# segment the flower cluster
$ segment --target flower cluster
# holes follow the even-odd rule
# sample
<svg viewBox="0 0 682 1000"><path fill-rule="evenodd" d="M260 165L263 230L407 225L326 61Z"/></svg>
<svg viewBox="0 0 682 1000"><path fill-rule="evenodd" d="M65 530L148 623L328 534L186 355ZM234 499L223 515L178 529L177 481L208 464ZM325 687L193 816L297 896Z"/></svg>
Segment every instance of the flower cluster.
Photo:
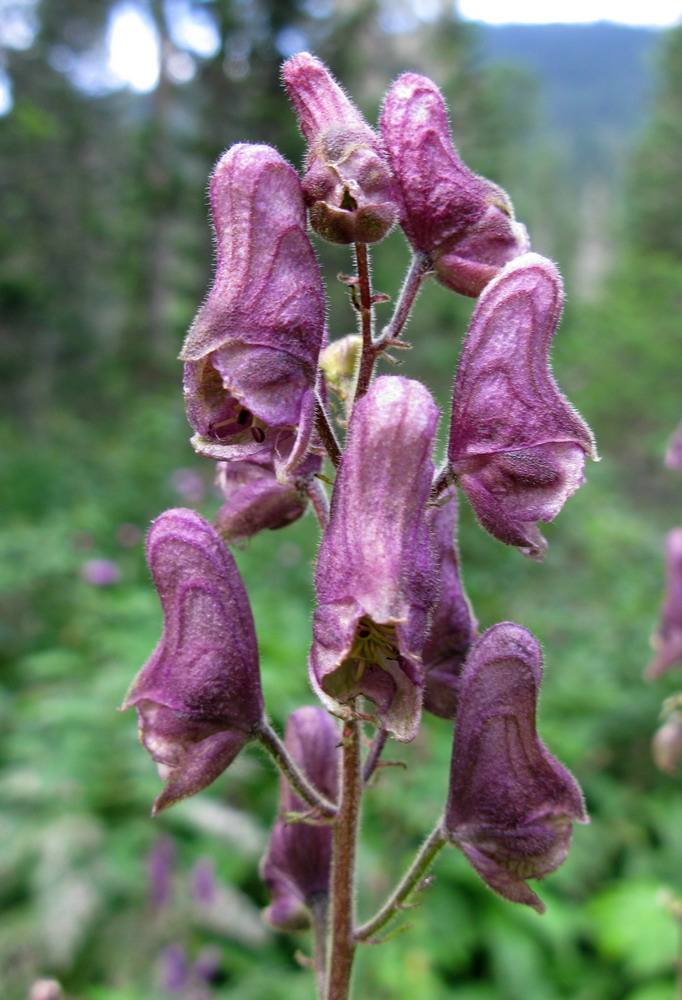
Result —
<svg viewBox="0 0 682 1000"><path fill-rule="evenodd" d="M166 511L148 532L147 556L164 612L164 630L159 645L131 688L124 705L138 708L142 740L167 779L155 811L207 787L253 739L263 743L283 770L280 807L261 872L272 895L267 919L280 928L326 927L331 906L342 952L352 937L347 907L335 901L342 864L349 863L350 797L359 762L350 745L360 725L375 733L365 772L374 771L386 736L408 743L417 735L423 709L455 724L450 790L433 842L457 845L488 885L507 899L543 909L526 880L542 878L563 862L574 820L587 821L577 782L540 742L535 723L543 660L536 639L522 626L505 621L478 635L478 623L462 585L457 540L458 490L466 496L483 528L500 541L537 560L547 549L537 523L552 521L582 481L585 456L597 457L589 428L556 386L547 359L564 300L557 266L529 249L529 237L501 187L467 169L453 146L444 98L431 80L410 72L400 77L386 95L378 129L371 128L320 60L305 52L285 62L282 76L307 145L303 178L270 146L238 144L222 155L211 177L210 195L217 250L215 279L182 347L186 406L196 451L216 461L223 500L213 526L189 509ZM308 675L322 706L302 708L291 714L281 743L264 715L255 631L244 587L228 548L266 529L280 529L302 516L310 504L321 525ZM375 363L401 339L414 297L430 277L456 293L478 298L456 370L445 464L433 465L441 411L428 389L415 378L374 374ZM328 345L323 285L307 226L324 239L355 247L357 275L349 279L359 332ZM392 319L380 333L374 329L374 307L387 298L372 293L367 246L381 240L397 221L412 251L412 262ZM335 479L328 500L321 471L326 457ZM674 608L663 640L677 642ZM343 400L343 414L334 420L331 393Z"/></svg>

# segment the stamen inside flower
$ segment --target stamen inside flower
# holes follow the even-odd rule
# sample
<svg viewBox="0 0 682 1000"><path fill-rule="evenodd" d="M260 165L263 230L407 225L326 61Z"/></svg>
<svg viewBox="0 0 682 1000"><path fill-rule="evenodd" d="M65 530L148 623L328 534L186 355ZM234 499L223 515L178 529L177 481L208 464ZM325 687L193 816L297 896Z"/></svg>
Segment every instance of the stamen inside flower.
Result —
<svg viewBox="0 0 682 1000"><path fill-rule="evenodd" d="M266 425L249 410L243 406L233 397L228 397L225 402L220 419L209 424L208 436L216 440L232 439L236 444L238 439L244 439L245 432L258 443L264 442Z"/></svg>
<svg viewBox="0 0 682 1000"><path fill-rule="evenodd" d="M357 681L361 679L367 667L372 665L390 671L388 661L399 661L398 642L393 624L377 624L368 617L364 615L358 622L353 643L347 661L351 661L355 667L354 679Z"/></svg>

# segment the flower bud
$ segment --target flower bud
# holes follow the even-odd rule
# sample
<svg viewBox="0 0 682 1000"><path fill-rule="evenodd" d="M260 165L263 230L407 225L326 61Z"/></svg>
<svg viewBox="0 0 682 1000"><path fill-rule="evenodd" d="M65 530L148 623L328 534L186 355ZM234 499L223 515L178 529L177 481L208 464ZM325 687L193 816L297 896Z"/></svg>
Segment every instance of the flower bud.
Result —
<svg viewBox="0 0 682 1000"><path fill-rule="evenodd" d="M352 399L356 374L362 351L362 338L357 334L349 334L337 340L333 341L320 353L320 367L323 374L326 386L330 389L345 403Z"/></svg>
<svg viewBox="0 0 682 1000"><path fill-rule="evenodd" d="M655 734L652 743L652 752L655 763L659 770L669 774L674 774L678 766L682 752L682 711L677 710L661 725Z"/></svg>
<svg viewBox="0 0 682 1000"><path fill-rule="evenodd" d="M652 639L652 644L655 654L646 671L646 678L654 679L676 665L682 666L682 528L675 528L666 537L665 553L666 557L666 591L658 627Z"/></svg>
<svg viewBox="0 0 682 1000"><path fill-rule="evenodd" d="M574 778L547 750L536 733L536 708L542 674L542 657L538 642L524 627L505 621L487 630L471 649L461 675L449 793L444 826L451 841L460 848L481 877L495 892L512 901L528 904L542 913L545 906L525 881L530 878L542 879L564 862L571 838L571 821L588 822L579 788Z"/></svg>
<svg viewBox="0 0 682 1000"><path fill-rule="evenodd" d="M160 515L152 525L147 538L147 558L163 608L164 626L159 645L134 681L122 707L136 706L140 723L140 738L152 757L168 775L166 786L154 804L154 814L206 787L221 774L260 729L263 711L255 630L246 592L233 559L214 529L194 511L175 508Z"/></svg>
<svg viewBox="0 0 682 1000"><path fill-rule="evenodd" d="M429 392L420 382L386 375L373 381L367 394L354 406L345 452L338 468L331 502L330 519L322 540L317 562L316 585L318 605L314 615L310 669L312 686L329 710L345 718L354 714L348 703L361 694L375 705L379 724L403 742L416 736L421 712L423 677L421 653L426 636L428 617L437 596L433 547L425 513L433 474L432 451L439 412Z"/></svg>
<svg viewBox="0 0 682 1000"><path fill-rule="evenodd" d="M457 520L457 496L455 488L450 488L445 495L444 502L429 511L429 521L436 547L437 560L439 565L439 598L434 612L429 635L423 650L423 661L425 673L424 709L442 718L455 719L459 676L470 645L476 637L477 623L463 589L459 573L459 563L455 537Z"/></svg>
<svg viewBox="0 0 682 1000"><path fill-rule="evenodd" d="M325 300L320 273L306 230L305 210L299 178L277 151L267 146L236 144L220 158L211 178L210 192L217 247L216 278L188 333L180 358L186 362L184 384L188 418L196 433L192 443L199 453L218 459L230 460L268 454L279 468L292 469L306 452L312 430L316 368L324 331Z"/></svg>
<svg viewBox="0 0 682 1000"><path fill-rule="evenodd" d="M465 295L476 297L504 264L528 250L529 242L525 227L515 221L512 204L503 189L470 171L460 159L452 143L446 107L441 92L429 78L408 72L397 79L387 94L381 116L381 130L396 181L401 226L414 250L426 254L431 258L437 280L448 288Z"/></svg>
<svg viewBox="0 0 682 1000"><path fill-rule="evenodd" d="M310 925L310 909L324 904L329 892L332 852L332 826L317 825L303 821L291 822L290 813L307 813L308 807L294 792L283 777L280 781L280 806L267 851L261 863L261 876L268 886L273 901L264 913L268 922L282 930L302 930ZM337 798L337 765L339 735L336 726L324 708L307 706L297 709L288 719L284 743L290 755L318 791L331 801Z"/></svg>
<svg viewBox="0 0 682 1000"><path fill-rule="evenodd" d="M303 186L312 229L328 241L341 244L374 242L382 239L394 224L397 212L393 188L393 179L378 138L322 62L304 51L285 61L282 72L284 83L298 117L308 148Z"/></svg>
<svg viewBox="0 0 682 1000"><path fill-rule="evenodd" d="M534 522L553 520L567 499L582 484L585 453L596 460L595 444L588 426L560 392L549 368L549 346L561 313L563 298L561 279L553 263L537 254L527 254L508 265L485 289L473 313L456 376L448 453L450 468L471 503L482 526L502 542L517 547L532 558L542 559L547 544Z"/></svg>
<svg viewBox="0 0 682 1000"><path fill-rule="evenodd" d="M315 475L321 468L321 456L308 455L298 468L293 481L283 484L277 480L273 463L265 456L257 455L248 460L218 463L217 481L225 499L214 521L218 533L229 544L238 544L247 540L263 530L275 530L286 526L301 517L305 511L307 502L304 494L296 485L302 478Z"/></svg>

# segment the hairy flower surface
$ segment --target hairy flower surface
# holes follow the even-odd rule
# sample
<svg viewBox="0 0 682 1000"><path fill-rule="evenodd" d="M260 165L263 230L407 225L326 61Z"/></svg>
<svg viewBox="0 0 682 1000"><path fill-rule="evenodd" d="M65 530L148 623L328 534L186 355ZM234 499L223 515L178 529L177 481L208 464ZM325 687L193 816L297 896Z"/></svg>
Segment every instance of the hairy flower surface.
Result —
<svg viewBox="0 0 682 1000"><path fill-rule="evenodd" d="M525 903L542 913L545 906L525 882L530 878L541 879L560 866L566 856L571 838L571 821L588 822L580 790L573 776L549 753L536 733L536 708L542 673L542 658L539 644L528 630L508 621L489 628L472 647L461 676L449 794L445 816L445 829L452 842L459 847L482 878L493 890L511 901Z"/></svg>
<svg viewBox="0 0 682 1000"><path fill-rule="evenodd" d="M255 630L248 599L234 560L212 526L190 509L175 509L164 512L152 523L147 540L147 558L163 608L164 626L159 644L134 681L122 707L137 707L142 743L168 775L165 788L154 804L155 813L208 786L231 762L260 728L263 708Z"/></svg>
<svg viewBox="0 0 682 1000"><path fill-rule="evenodd" d="M471 503L482 526L497 538L540 560L547 546L535 522L553 520L567 499L582 483L585 454L597 458L591 430L559 390L549 368L549 347L561 313L563 298L562 282L554 263L536 254L527 254L507 265L483 292L474 312L465 341L455 381L448 457L450 468Z"/></svg>
<svg viewBox="0 0 682 1000"><path fill-rule="evenodd" d="M192 443L198 452L217 459L234 460L265 454L273 455L278 470L293 468L307 449L312 429L316 365L324 334L325 302L321 277L306 229L305 206L298 176L275 149L262 145L237 144L220 158L211 177L210 193L217 248L215 280L188 333L180 356L185 362L184 386L188 418L196 433Z"/></svg>
<svg viewBox="0 0 682 1000"><path fill-rule="evenodd" d="M476 636L477 624L461 583L455 536L457 524L457 491L451 487L447 492L442 503L430 511L428 516L435 543L439 570L439 596L427 640L423 650L423 660L425 672L424 707L431 713L444 718L454 719L457 705L457 693L459 677L469 647Z"/></svg>
<svg viewBox="0 0 682 1000"><path fill-rule="evenodd" d="M295 477L285 483L278 481L273 464L269 456L257 455L245 460L219 463L217 481L225 499L215 519L215 526L222 538L229 544L238 544L267 529L274 530L284 527L301 517L305 511L307 504L306 495L296 486L304 477L313 476L320 471L322 461L320 456L308 455L296 470Z"/></svg>
<svg viewBox="0 0 682 1000"><path fill-rule="evenodd" d="M292 821L291 814L310 812L308 807L294 792L283 777L280 781L280 807L266 854L261 863L261 875L268 886L273 901L264 913L268 922L283 930L305 929L310 923L310 910L325 903L329 893L332 853L332 825ZM294 711L288 719L284 743L291 756L317 790L330 801L336 801L339 733L333 720L326 711L318 706L305 706Z"/></svg>
<svg viewBox="0 0 682 1000"><path fill-rule="evenodd" d="M529 248L526 228L515 221L511 201L501 188L469 170L460 159L452 143L446 107L441 91L429 78L408 72L399 77L388 92L381 116L381 130L396 180L400 209L400 223L413 249L429 255L440 283L464 295L477 296L503 265Z"/></svg>
<svg viewBox="0 0 682 1000"><path fill-rule="evenodd" d="M303 185L312 228L322 237L334 243L346 244L356 242L370 243L382 239L394 224L397 214L393 179L379 139L323 63L309 53L302 51L288 60L283 65L283 79L308 147Z"/></svg>
<svg viewBox="0 0 682 1000"><path fill-rule="evenodd" d="M353 410L345 453L337 472L328 524L319 551L316 580L318 606L314 616L310 669L313 686L329 710L344 717L352 713L351 701L361 694L375 704L379 724L402 742L414 738L420 721L423 681L421 653L427 630L427 619L437 595L434 553L426 518L426 505L433 475L432 452L439 412L428 390L419 382L392 375L377 378Z"/></svg>
<svg viewBox="0 0 682 1000"><path fill-rule="evenodd" d="M652 679L659 676L677 664L682 665L682 528L675 528L666 537L665 553L666 561L666 590L658 628L652 639L655 655L647 669L647 678Z"/></svg>

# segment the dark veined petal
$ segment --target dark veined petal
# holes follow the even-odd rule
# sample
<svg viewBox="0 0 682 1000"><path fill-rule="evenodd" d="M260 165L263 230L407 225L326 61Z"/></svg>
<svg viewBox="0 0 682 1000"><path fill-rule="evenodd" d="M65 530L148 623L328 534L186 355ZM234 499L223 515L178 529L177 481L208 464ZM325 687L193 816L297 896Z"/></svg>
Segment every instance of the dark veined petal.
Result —
<svg viewBox="0 0 682 1000"><path fill-rule="evenodd" d="M356 404L350 424L346 450L337 471L328 525L323 536L317 562L316 585L318 606L314 616L310 668L312 685L330 710L342 716L349 714L348 703L361 694L373 703L380 724L403 742L415 736L420 719L423 681L421 654L430 614L437 595L433 545L427 525L426 509L433 473L432 452L439 410L423 384L397 376L384 376L373 381L366 396Z"/></svg>
<svg viewBox="0 0 682 1000"><path fill-rule="evenodd" d="M398 78L388 92L381 116L381 130L397 184L401 225L413 249L431 256L436 277L441 283L459 293L475 297L509 260L528 250L529 244L526 229L515 221L511 202L503 189L467 169L453 146L445 103L441 92L429 78L408 72Z"/></svg>
<svg viewBox="0 0 682 1000"><path fill-rule="evenodd" d="M156 812L208 786L229 764L260 727L263 708L255 630L246 592L233 559L213 527L188 508L165 511L151 526L147 540L147 558L163 608L164 624L160 643L131 686L122 708L137 707L142 741L155 761L163 766L169 778L155 805Z"/></svg>
<svg viewBox="0 0 682 1000"><path fill-rule="evenodd" d="M461 675L448 801L445 816L445 829L452 842L460 848L487 884L506 899L527 904L542 913L544 905L526 883L529 878L540 879L557 868L565 860L571 836L571 821L587 822L581 792L574 778L547 750L536 732L536 709L542 674L542 658L539 645L529 630L508 621L489 628L473 645Z"/></svg>
<svg viewBox="0 0 682 1000"><path fill-rule="evenodd" d="M270 146L238 144L230 148L219 160L211 179L211 206L217 245L217 262L214 282L187 335L180 358L185 361L184 387L188 417L196 433L193 443L196 450L216 459L240 459L267 451L277 461L287 442L289 465L304 456L311 434L317 361L324 336L325 300L321 277L307 231L305 208L300 181L292 167Z"/></svg>
<svg viewBox="0 0 682 1000"><path fill-rule="evenodd" d="M448 458L452 472L469 499L482 525L494 536L535 558L542 558L545 543L534 522L553 520L568 497L583 483L584 454L597 458L591 430L559 390L549 368L549 347L561 313L564 296L560 277L554 263L536 254L527 254L508 264L483 292L474 312L465 341L455 381Z"/></svg>

